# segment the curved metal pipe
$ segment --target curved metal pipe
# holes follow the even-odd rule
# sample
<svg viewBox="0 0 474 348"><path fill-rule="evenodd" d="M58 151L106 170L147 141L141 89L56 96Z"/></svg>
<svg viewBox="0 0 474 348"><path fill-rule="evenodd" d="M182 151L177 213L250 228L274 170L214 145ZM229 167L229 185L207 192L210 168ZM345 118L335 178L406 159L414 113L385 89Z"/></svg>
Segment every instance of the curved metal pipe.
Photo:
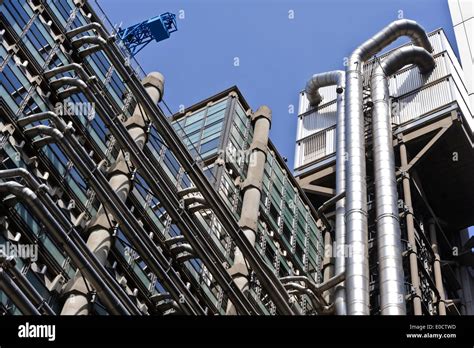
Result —
<svg viewBox="0 0 474 348"><path fill-rule="evenodd" d="M342 93L345 85L345 72L340 70L336 70L317 74L314 74L308 81L305 88L305 92L311 106L316 106L320 104L323 99L319 92L319 88L326 87L335 85L337 93L340 94Z"/></svg>
<svg viewBox="0 0 474 348"><path fill-rule="evenodd" d="M91 88L80 88L87 98L95 104L98 111L106 125L116 137L121 147L130 151L131 159L139 170L143 170L144 177L148 176L150 168L146 161L142 161L143 156L142 151L143 144L133 140L131 131L133 123L127 126L120 123L116 124L109 115L113 112L106 112L96 98L97 93L93 84ZM223 288L229 289L229 297L242 309L242 313L249 313L249 308L253 306L250 303L241 292L236 291L237 285L224 278L227 274L222 264L210 260L207 264L209 268L216 271L215 275ZM182 289L179 293L175 292L176 298L180 298L180 294L187 294L191 291L186 288L183 280L177 278L178 276L176 272L170 272L170 276L175 278L175 282L168 287L173 293L173 284L177 284ZM187 301L180 303L181 306L188 306L193 303L197 311L202 312L202 308L197 302L196 298L192 296L186 296ZM200 258L207 260L209 256L206 252L200 251L195 245L201 242L196 239L192 246ZM156 98L161 101L161 92L150 94L147 100ZM163 83L158 81L154 81L158 83L162 92ZM134 234L127 236L132 240L136 239ZM147 179L151 182L155 182L160 180L154 179ZM144 242L151 244L150 240L145 238ZM155 272L158 274L165 274L162 272ZM153 245L151 250L156 250ZM255 307L252 312L257 312ZM163 256L158 253L159 258ZM147 87L148 92L151 89ZM248 308L244 308L247 304ZM156 187L151 188L156 190ZM171 197L171 194L166 195Z"/></svg>
<svg viewBox="0 0 474 348"><path fill-rule="evenodd" d="M393 22L357 48L350 56L346 70L345 112L346 120L346 147L348 162L346 173L346 218L347 242L350 246L351 256L346 259L346 290L348 314L357 315L369 315L369 279L368 246L367 200L365 146L365 126L362 108L362 66L365 61L401 36L406 36L410 37L414 45L422 47L431 52L432 48L424 29L413 21L404 19Z"/></svg>
<svg viewBox="0 0 474 348"><path fill-rule="evenodd" d="M31 189L20 184L14 181L0 183L0 194L6 193L13 194L24 202L41 221L52 234L53 237L71 258L73 262L90 280L99 294L103 293L106 295L101 297L104 303L113 314L131 314L128 310L108 287L104 281L103 277L93 268L78 248L75 243L54 218L38 198L38 197ZM73 230L68 233L78 233Z"/></svg>
<svg viewBox="0 0 474 348"><path fill-rule="evenodd" d="M379 271L381 314L386 315L406 315L404 276L402 256L401 239L398 205L398 197L393 146L392 126L389 105L388 77L406 65L411 64L417 65L422 73L431 72L435 65L434 59L429 52L423 48L414 46L408 46L397 49L374 68L371 80L371 96L374 104L372 119L375 192L378 258L379 262Z"/></svg>
<svg viewBox="0 0 474 348"><path fill-rule="evenodd" d="M146 95L143 88L133 75L133 71L114 43L101 46L119 74L130 83L129 86L134 95L143 103L143 107L150 118L160 131L171 151L175 154L191 177L193 181L210 205L225 228L234 240L239 249L248 257L247 261L254 270L262 285L267 291L272 300L281 314L295 314L295 310L290 307L288 295L283 286L278 280L275 275L266 264L261 262L261 258L255 249L245 237L241 230L235 227L234 219L227 208L218 197L212 194L213 190L210 184L201 171L195 168L193 159L170 125L161 111ZM97 29L99 34L109 41L111 40L97 22L70 31L65 35L70 39L82 32L92 29ZM141 163L136 167L144 169L142 175L148 177L148 170L153 177L156 171L152 168L148 169L146 163ZM135 151L131 151L133 161L142 162L140 158L135 157ZM116 138L121 143L122 139ZM229 286L234 287L234 282ZM160 182L157 177L155 181ZM152 190L156 189L152 185ZM167 186L162 188L166 190Z"/></svg>
<svg viewBox="0 0 474 348"><path fill-rule="evenodd" d="M55 115L56 119L59 123L63 123L63 133L56 129L48 126L42 125L35 126L25 130L25 134L29 136L34 136L42 134L47 134L54 138L65 153L71 160L84 178L94 189L102 203L104 203L114 216L121 224L122 229L129 239L136 247L140 251L141 255L148 255L150 268L153 269L161 282L166 285L171 283L164 269L160 268L164 261L161 256L161 263L154 257L155 253L144 244L148 240L144 240L140 237L147 234L140 226L138 222L128 210L102 174L90 170L88 167L93 167L92 160L82 151L77 151L82 148L69 131L70 127L64 125L64 122ZM86 294L79 294L79 288L83 291L80 285L80 273L74 278L75 286L69 291L76 291L75 296L70 298L70 303L78 305L80 300L85 305L88 303ZM193 308L188 308L189 303L194 304L194 298L185 290L187 300L184 304L180 303L185 313L194 314ZM82 307L76 313L85 313L88 311ZM63 313L72 314L76 312L68 312L63 309ZM87 242L89 247L92 242L89 238ZM88 166L83 159L86 159L91 165ZM174 294L178 290L168 289ZM65 308L69 308L68 303L66 301ZM95 255L95 246L92 251ZM106 213L102 209L100 213ZM141 230L141 234L136 232ZM88 226L92 228L95 226Z"/></svg>
<svg viewBox="0 0 474 348"><path fill-rule="evenodd" d="M371 81L371 96L374 104L372 118L375 192L378 260L379 264L379 272L381 311L381 315L406 315L404 278L398 205L398 195L396 178L392 128L389 102L388 77L406 65L411 64L417 65L421 73L431 72L435 66L435 61L431 54L423 48L415 46L407 46L398 49L392 53L373 69Z"/></svg>
<svg viewBox="0 0 474 348"><path fill-rule="evenodd" d="M336 196L340 195L346 190L345 183L345 108L344 103L345 101L343 92L345 87L345 72L338 70L313 75L306 85L305 91L308 99L312 106L316 106L323 100L318 89L322 87L335 85L337 94L336 144ZM345 250L346 238L345 213L345 198L341 197L336 203L335 212L335 240L336 244L335 275L345 271L345 261L346 255L340 254ZM345 283L341 283L336 287L334 297L336 314L341 315L347 315Z"/></svg>
<svg viewBox="0 0 474 348"><path fill-rule="evenodd" d="M99 298L107 305L111 301L106 297L115 292L117 296L132 314L139 314L139 312L123 290L112 278L105 269L101 269L97 264L97 260L89 252L85 243L78 234L71 222L65 218L48 194L46 184L40 184L34 176L27 170L23 168L14 168L10 169L0 170L0 179L21 177L27 184L38 196L45 205L46 211L51 212L52 215L66 231L69 231L68 236L68 242L70 237L75 248L69 249L65 247L66 251L78 268L91 267L93 272L97 272L100 278L104 280L106 285L106 291L98 291ZM58 229L52 235L54 239L58 241L58 244L63 244L63 236L56 233L64 233ZM50 113L46 112L38 116L34 115L30 116L30 120L41 118ZM97 280L88 278L93 285L97 284ZM120 314L116 313L116 309L109 309L111 313ZM69 253L71 252L79 252L78 256ZM84 276L89 277L88 272L84 271ZM80 267L78 262L82 262L81 265L86 265ZM56 115L57 121L62 121Z"/></svg>

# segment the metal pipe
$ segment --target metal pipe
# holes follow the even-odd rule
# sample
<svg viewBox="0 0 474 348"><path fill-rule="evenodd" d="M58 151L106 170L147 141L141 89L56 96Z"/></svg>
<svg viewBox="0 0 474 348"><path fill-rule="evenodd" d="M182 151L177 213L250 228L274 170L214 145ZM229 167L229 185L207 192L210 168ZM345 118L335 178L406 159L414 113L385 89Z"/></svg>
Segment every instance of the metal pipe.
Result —
<svg viewBox="0 0 474 348"><path fill-rule="evenodd" d="M330 86L336 86L336 91L340 96L344 90L345 82L345 72L340 70L336 70L317 74L314 74L308 81L306 85L305 90L306 96L309 101L311 106L315 107L321 103L323 99L319 92L319 88Z"/></svg>
<svg viewBox="0 0 474 348"><path fill-rule="evenodd" d="M73 262L91 281L102 300L112 314L131 314L128 310L111 290L104 280L104 278L109 279L110 277L103 268L101 274L97 273L97 268L93 268L82 252L76 247L77 239L73 240L70 236L78 233L72 229L67 232L62 228L32 190L14 181L0 183L0 194L8 193L14 195L23 201L41 221L51 234L60 247L70 256Z"/></svg>
<svg viewBox="0 0 474 348"><path fill-rule="evenodd" d="M405 292L405 282L403 268L401 237L398 206L398 195L394 154L392 125L389 104L390 98L388 84L388 78L404 66L410 64L418 66L421 73L426 73L432 71L435 65L434 59L430 53L423 48L415 46L406 46L396 50L389 55L379 64L374 67L371 77L371 96L373 104L372 115L374 166L375 197L377 236L377 241L380 293L380 309L382 315L406 315Z"/></svg>
<svg viewBox="0 0 474 348"><path fill-rule="evenodd" d="M105 264L112 246L112 238L113 227L108 213L102 204L88 226L89 236L86 243L91 251L93 252L101 263ZM69 290L70 295L68 297L61 312L62 315L85 315L89 314L88 305L88 299L89 287L84 283L80 274L76 273L75 277L72 281L72 285ZM129 195L132 185L130 171L122 151L115 162L109 182L110 186L117 194L120 200L125 201ZM133 115L128 121L131 126L128 131L132 138L142 149L145 144L146 136L146 125L141 116L139 106L136 106ZM160 102L163 91L163 87L164 77L158 73L151 73L144 81L145 87L149 95L155 103Z"/></svg>
<svg viewBox="0 0 474 348"><path fill-rule="evenodd" d="M367 201L365 147L365 126L362 108L362 68L365 61L401 36L405 35L410 37L415 45L420 46L431 52L432 47L423 28L413 21L404 19L393 22L357 48L350 56L346 70L345 112L346 120L346 147L348 163L346 174L346 219L347 239L352 255L346 259L346 290L348 314L355 315L369 315L369 279L368 246Z"/></svg>
<svg viewBox="0 0 474 348"><path fill-rule="evenodd" d="M305 276L288 276L279 279L284 283L285 288L293 289L306 294L309 296L315 310L320 314L330 314L334 308L333 303L329 303L323 296L323 293L344 281L345 277L345 272L342 272L326 280L322 283L318 285L312 280ZM302 285L296 282L303 282L306 286Z"/></svg>
<svg viewBox="0 0 474 348"><path fill-rule="evenodd" d="M47 193L47 186L43 184L39 184L36 178L27 170L22 168L0 170L0 179L12 178L17 176L23 178L29 186L39 197L40 201L29 204L44 204L46 211L51 213L52 217L56 219L62 229L57 228L52 231L52 237L59 245L70 244L70 247L66 246L64 248L66 252L73 262L89 280L93 285L99 297L112 314L139 314L138 310L123 290L110 275L90 252L85 243L79 235L72 224L63 214ZM126 312L120 312L123 306L114 304L109 298L114 298L115 293L118 299L123 303L126 308ZM29 197L23 197L24 200ZM41 215L40 218L45 218ZM95 273L99 274L96 277Z"/></svg>
<svg viewBox="0 0 474 348"><path fill-rule="evenodd" d="M112 214L131 243L143 257L145 261L176 300L179 301L181 294L185 295L185 302L181 301L180 305L185 313L191 314L204 313L181 279L177 275L173 269L169 267L169 263L154 245L146 244L139 236L149 236L124 204L124 197L113 190L102 173L98 172L93 162L84 150L80 151L82 147L72 135L69 129L62 125L63 133L56 129L42 124L25 130L25 134L29 135L48 134L56 141L65 154L69 157L86 181L94 190L100 200ZM70 295L70 301L78 310L77 314L86 314L88 305L87 296L88 292L86 282L77 275L71 286L75 284L77 289L68 289L74 296ZM108 240L99 241L96 248L99 251L94 253L102 265L106 259L103 249ZM92 241L88 241L89 250L99 238L109 238L104 234L94 235ZM110 226L109 220L110 216L104 216L99 226ZM194 312L194 308L188 308L189 303L194 306L198 312ZM83 160L87 161L89 167Z"/></svg>
<svg viewBox="0 0 474 348"><path fill-rule="evenodd" d="M14 259L11 257L4 258L2 262L2 257L0 255L0 262L4 263L3 264L5 269L10 272L13 276L20 289L25 293L28 298L37 309L42 311L47 315L54 315L56 314L51 308L46 301L38 292L33 286L23 273L16 268Z"/></svg>
<svg viewBox="0 0 474 348"><path fill-rule="evenodd" d="M142 87L137 81L133 71L113 44L101 46L120 75L129 82L130 89L139 100L150 118L157 128L169 148L174 154L208 203L225 229L245 256L250 265L256 272L258 278L281 314L292 314L296 312L289 306L289 296L284 288L270 268L261 258L240 229L236 228L235 221L228 207L223 204L221 199L213 194L214 190L202 171L196 168L194 160L160 109L147 98ZM142 175L148 177L149 166L142 162L135 150L131 150L132 160L140 162L137 168L142 169ZM70 38L91 28L90 26L85 26L66 33L66 37ZM155 173L160 168L150 168L150 173ZM154 182L160 182L160 177L156 177ZM169 191L165 185L161 190ZM174 214L173 208L170 215ZM118 142L122 140L117 137ZM234 283L228 285L234 286ZM154 186L150 187L154 190Z"/></svg>
<svg viewBox="0 0 474 348"><path fill-rule="evenodd" d="M438 315L446 315L446 306L445 302L446 302L445 294L443 285L443 281L441 267L441 261L438 248L438 244L436 232L436 226L434 220L430 219L428 223L430 237L432 245L431 245L434 255L433 267L434 271L435 281L436 288L438 292Z"/></svg>
<svg viewBox="0 0 474 348"><path fill-rule="evenodd" d="M336 85L337 99L336 142L336 194L335 225L335 234L336 250L345 250L345 201L344 196L340 197L345 190L345 122L344 103L345 71L332 71L313 75L306 85L305 91L311 106L318 106L322 101L322 97L319 92L319 88ZM340 283L335 290L334 298L336 314L341 315L346 315L347 311L345 289L344 283ZM336 253L334 272L340 273L345 271L345 255L340 255L340 253ZM321 213L322 209L326 209L326 204L334 204L330 200L322 205L317 212L319 217L328 228L329 224L323 213Z"/></svg>
<svg viewBox="0 0 474 348"><path fill-rule="evenodd" d="M407 237L410 250L409 254L410 276L412 285L414 292L413 301L414 315L422 315L420 279L418 270L417 249L413 213L413 209L411 196L410 179L409 173L405 172L402 172L402 181L404 202L407 210L406 215ZM407 167L408 163L406 146L402 138L399 147L402 171Z"/></svg>
<svg viewBox="0 0 474 348"><path fill-rule="evenodd" d="M83 92L89 100L93 101L106 126L116 138L120 146L129 152L133 164L147 181L152 184L151 188L154 194L164 198L163 203L172 198L174 194L170 191L171 183L166 184L161 187L162 191L157 191L156 183L165 180L167 175L160 166L152 167L149 162L141 160L145 157L138 143L132 141L132 136L122 124L115 123L108 115L113 113L105 111L95 97L98 93L92 84L89 89L82 88L76 92ZM209 260L211 255L214 257L212 247L208 240L203 242L209 245L205 248L191 231L196 230L196 227L179 227L185 236L187 237L200 258L204 260L206 265L216 277L222 287L228 291L229 297L243 313L257 313L256 308L248 309L253 306L240 291L236 291L236 283L230 282L231 278L226 272L221 260ZM184 286L182 281L175 272L170 272L170 276L174 278L174 282L167 283L171 293L177 296L180 294L189 294L189 290ZM175 220L179 226L186 215L177 212L173 214L172 207L166 205L166 209ZM180 302L180 306L186 306L188 301L201 311L200 306L193 297L187 296L185 302ZM30 129L26 132L37 131L41 128L41 131L46 134L50 133L54 137L54 131L41 126L36 126L36 130ZM154 177L150 176L152 168L158 172L161 170L160 174ZM131 230L127 237L135 241L135 233ZM179 293L173 291L174 283L181 287ZM155 245L151 245L150 249L153 253L156 249ZM167 262L163 262L164 268L168 268ZM151 241L145 238L145 241L150 245ZM122 220L122 224L126 224L128 220ZM65 136L69 136L69 132L64 132ZM210 238L207 232L203 236ZM80 146L76 146L72 148L80 148ZM157 255L162 257L161 252ZM115 207L109 208L113 211ZM129 124L130 119L125 123ZM56 134L57 139L61 138ZM73 141L74 137L69 139ZM105 200L106 203L111 200ZM73 149L71 153L75 153ZM157 274L165 274L159 272ZM229 276L227 280L225 276Z"/></svg>
<svg viewBox="0 0 474 348"><path fill-rule="evenodd" d="M252 120L254 127L254 134L250 148L251 152L247 175L242 187L243 196L242 201L242 207L239 224L244 234L253 247L255 244L258 222L261 193L264 170L268 148L268 142L269 132L271 125L271 110L266 106L261 106L252 115ZM239 248L236 248L232 267L228 270L237 285L242 291L247 292L249 279L248 279L250 271L247 267L247 263L245 258ZM226 313L229 314L237 314L233 304L229 302Z"/></svg>
<svg viewBox="0 0 474 348"><path fill-rule="evenodd" d="M22 291L18 287L15 283L2 267L0 267L0 290L3 290L12 300L18 308L22 313L24 315L42 315Z"/></svg>
<svg viewBox="0 0 474 348"><path fill-rule="evenodd" d="M335 255L335 263L334 270L325 275L324 280L331 274L339 274L345 272L345 235L344 206L344 199L346 194L344 190L340 192L336 189L337 194L319 207L316 213L318 217L325 225L327 230L325 234L325 246L328 243L327 239L331 237L326 235L332 229L324 213L326 209L334 204L336 205L336 216L335 239L336 239L335 250L330 244L331 251L331 255ZM347 310L345 296L345 287L343 281L336 286L334 293L334 303L337 316L338 315L347 315ZM336 154L336 187L338 187L337 183L339 183L339 188L344 186L345 177L344 176L344 160L343 151L338 151ZM326 246L325 247L325 254L327 251ZM338 161L339 156L339 166L337 165ZM343 133L343 129L339 132ZM343 149L343 143L341 147Z"/></svg>

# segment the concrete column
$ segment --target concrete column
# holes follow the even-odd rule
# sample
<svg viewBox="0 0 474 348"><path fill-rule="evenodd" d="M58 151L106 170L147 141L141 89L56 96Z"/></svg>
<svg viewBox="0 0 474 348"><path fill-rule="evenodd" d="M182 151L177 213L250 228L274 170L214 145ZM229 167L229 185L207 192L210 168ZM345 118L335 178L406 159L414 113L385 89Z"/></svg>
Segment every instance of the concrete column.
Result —
<svg viewBox="0 0 474 348"><path fill-rule="evenodd" d="M242 185L243 199L241 215L239 220L239 224L244 234L251 244L255 244L259 213L259 208L261 197L261 191L265 165L269 133L271 122L271 110L266 106L261 106L257 111L252 114L252 120L254 127L254 134L250 148L250 156L247 177ZM248 291L249 271L245 259L240 250L236 247L234 258L234 264L228 271L231 275L239 288L244 292ZM238 314L233 304L229 302L226 313L232 315Z"/></svg>
<svg viewBox="0 0 474 348"><path fill-rule="evenodd" d="M441 260L439 254L435 222L432 218L428 221L429 227L430 238L432 245L431 245L434 255L433 270L434 268L435 283L437 290L439 294L438 303L438 315L446 315L446 310L445 301L446 299L442 280L441 265Z"/></svg>
<svg viewBox="0 0 474 348"><path fill-rule="evenodd" d="M88 247L94 254L101 264L105 264L112 246L113 240L112 236L114 220L113 216L107 213L101 204L95 217L89 223L88 228L89 236L86 243ZM68 296L62 310L61 315L88 315L90 311L88 289L91 289L91 285L85 281L81 275L76 273L75 278L70 281L66 288ZM124 153L120 152L114 164L109 171L109 183L122 201L126 200L132 188L132 183L130 179L131 174ZM125 127L127 128L129 133L140 148L144 147L147 139L146 130L147 124L138 105L134 109L133 115L124 122ZM159 102L163 93L164 85L164 78L160 73L154 72L148 75L142 82L148 94L155 104Z"/></svg>
<svg viewBox="0 0 474 348"><path fill-rule="evenodd" d="M408 238L408 242L411 248L409 256L410 274L412 285L415 291L415 296L413 299L414 315L422 315L420 280L418 271L417 256L417 248L416 244L414 223L412 202L409 173L403 173L403 180L402 178L404 202L409 212L406 215L406 221ZM406 169L408 164L406 146L401 140L400 145L400 153L402 170Z"/></svg>

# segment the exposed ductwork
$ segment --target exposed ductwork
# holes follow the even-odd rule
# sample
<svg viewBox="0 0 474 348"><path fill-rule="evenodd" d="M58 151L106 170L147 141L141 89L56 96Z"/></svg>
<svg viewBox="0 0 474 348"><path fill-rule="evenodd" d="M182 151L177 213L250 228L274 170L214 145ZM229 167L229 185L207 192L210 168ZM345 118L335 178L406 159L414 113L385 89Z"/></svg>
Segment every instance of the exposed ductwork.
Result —
<svg viewBox="0 0 474 348"><path fill-rule="evenodd" d="M269 133L271 122L271 110L266 106L260 106L257 111L252 114L252 121L254 124L254 134L250 148L250 161L248 168L247 177L243 184L243 188L242 209L239 221L239 225L248 241L254 246L256 237L261 196L262 184L264 173ZM248 291L249 275L250 274L246 260L239 248L236 248L234 258L234 265L228 270L238 287L243 291ZM235 307L232 303L229 303L226 314L237 314Z"/></svg>
<svg viewBox="0 0 474 348"><path fill-rule="evenodd" d="M29 299L36 309L43 314L48 315L55 315L55 312L51 308L47 302L22 272L16 268L16 262L14 257L10 256L6 257L0 254L0 269L3 268L5 272L9 272L13 277L13 279L20 290L24 292L25 296Z"/></svg>
<svg viewBox="0 0 474 348"><path fill-rule="evenodd" d="M322 97L319 92L319 88L336 85L337 99L336 138L336 196L341 195L345 190L345 115L344 96L343 92L345 87L345 71L336 70L315 75L307 82L305 90L306 94L311 106L316 106L321 103ZM345 255L340 255L337 251L345 250L346 238L345 213L345 198L343 197L336 202L335 227L335 235L336 249L335 268L334 273L338 274L345 271ZM347 312L345 286L344 282L340 282L335 289L334 299L336 314L344 316Z"/></svg>
<svg viewBox="0 0 474 348"><path fill-rule="evenodd" d="M102 205L88 227L89 235L87 242L88 246L102 264L105 264L112 245L112 237L113 229L112 220L103 205ZM88 286L80 275L81 274L77 274L71 285L69 291L70 295L66 301L62 310L61 314L66 315L89 314ZM116 160L110 173L109 184L116 192L118 196L122 201L126 200L132 187L131 176L130 169L122 151ZM131 118L127 120L128 131L137 145L141 148L145 145L146 139L146 124L141 115L140 108L137 106ZM160 100L163 92L163 85L164 77L159 73L152 73L147 76L143 82L148 93L155 103ZM56 83L67 78L61 78L50 83L52 86ZM71 85L71 80L66 82Z"/></svg>
<svg viewBox="0 0 474 348"><path fill-rule="evenodd" d="M0 290L6 293L12 300L18 308L22 313L24 315L42 315L38 310L28 298L21 290L13 280L6 272L4 268L0 267Z"/></svg>
<svg viewBox="0 0 474 348"><path fill-rule="evenodd" d="M346 172L346 218L347 240L351 254L346 261L346 293L348 314L355 315L369 315L369 279L367 201L365 146L365 127L362 106L363 99L362 90L362 67L364 62L387 46L398 38L405 35L411 38L414 45L422 47L432 53L432 48L424 29L414 21L404 19L395 21L383 29L356 49L350 56L346 70L345 112L346 120L346 150L348 158L348 166Z"/></svg>
<svg viewBox="0 0 474 348"><path fill-rule="evenodd" d="M342 93L345 85L345 72L340 70L336 70L313 75L308 81L306 85L305 90L306 96L309 101L311 106L316 106L320 104L323 99L319 92L319 88L326 87L335 85L337 93L340 94Z"/></svg>
<svg viewBox="0 0 474 348"><path fill-rule="evenodd" d="M164 140L190 177L220 221L225 229L230 235L244 255L265 289L281 314L295 314L295 310L290 307L288 294L276 276L262 260L255 249L241 231L236 227L229 209L219 199L214 196L212 186L200 170L196 168L194 160L173 130L171 125L158 107L150 102L150 98L146 97L142 86L140 86L132 70L113 43L113 37L108 36L99 23L91 23L84 26L76 28L66 33L66 37L72 39L71 44L78 40L72 38L88 30L96 30L99 35L104 37L111 44L98 43L119 73L128 82L130 89L139 100L150 119L156 126ZM151 182L161 182L160 177L153 178L160 168L154 168L136 156L141 152L134 149L130 152L132 162L137 162L136 168L142 169L142 175ZM228 283L232 293L240 297L239 292L234 283ZM174 218L184 223L194 225L184 214L181 218ZM87 48L77 52L80 57L87 55ZM176 215L175 208L170 207L171 216ZM117 138L117 142L121 144L123 139L120 134ZM102 115L107 127L109 123L106 116ZM170 191L168 186L162 186L163 191ZM172 193L164 194L171 199ZM215 264L208 264L207 267L215 267ZM155 190L155 184L150 189ZM205 259L208 255L202 255ZM196 247L192 245L195 251Z"/></svg>
<svg viewBox="0 0 474 348"><path fill-rule="evenodd" d="M406 315L404 278L398 205L397 181L396 181L391 118L389 103L388 77L406 65L411 64L416 64L422 74L432 71L435 65L434 57L425 49L415 46L407 46L395 50L380 63L375 66L371 76L371 95L373 104L372 117L374 168L375 196L377 235L377 242L380 291L380 309L382 315Z"/></svg>
<svg viewBox="0 0 474 348"><path fill-rule="evenodd" d="M125 299L116 291L117 285L111 278L104 268L99 266L97 261L93 255L85 249L85 245L80 239L77 232L70 226L68 233L53 216L52 205L45 206L31 189L14 181L0 183L0 194L12 194L28 206L50 232L53 238L65 251L70 256L72 261L91 282L98 294L112 314L118 315L131 313L126 306L130 304L127 299L122 303L121 299Z"/></svg>

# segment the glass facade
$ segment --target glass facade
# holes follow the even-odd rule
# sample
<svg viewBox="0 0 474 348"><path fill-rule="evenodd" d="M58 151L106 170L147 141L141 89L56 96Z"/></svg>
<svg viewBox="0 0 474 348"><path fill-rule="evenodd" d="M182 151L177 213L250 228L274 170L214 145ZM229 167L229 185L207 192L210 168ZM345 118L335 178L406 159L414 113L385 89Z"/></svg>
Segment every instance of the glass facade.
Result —
<svg viewBox="0 0 474 348"><path fill-rule="evenodd" d="M280 278L297 274L308 274L316 282L322 281L321 272L324 249L322 235L316 225L316 217L303 193L292 179L291 173L270 140L265 166L260 206L260 220L258 226L256 247L262 257ZM236 86L207 100L205 106L200 103L186 110L184 114L178 114L173 117L173 125L179 134L182 134L191 151L198 151L208 168L213 168L212 183L219 183L216 187L227 206L233 211L238 220L242 203L242 193L238 184L244 181L247 175L249 162L251 158L249 149L253 138L253 128L247 105ZM214 134L216 141L211 152L198 146L202 134ZM214 121L220 128L215 127L213 122L208 122L208 116L215 110L219 110L218 121ZM307 311L309 304L302 299L302 308ZM254 291L255 295L259 293L257 280ZM186 125L192 125L189 129Z"/></svg>

